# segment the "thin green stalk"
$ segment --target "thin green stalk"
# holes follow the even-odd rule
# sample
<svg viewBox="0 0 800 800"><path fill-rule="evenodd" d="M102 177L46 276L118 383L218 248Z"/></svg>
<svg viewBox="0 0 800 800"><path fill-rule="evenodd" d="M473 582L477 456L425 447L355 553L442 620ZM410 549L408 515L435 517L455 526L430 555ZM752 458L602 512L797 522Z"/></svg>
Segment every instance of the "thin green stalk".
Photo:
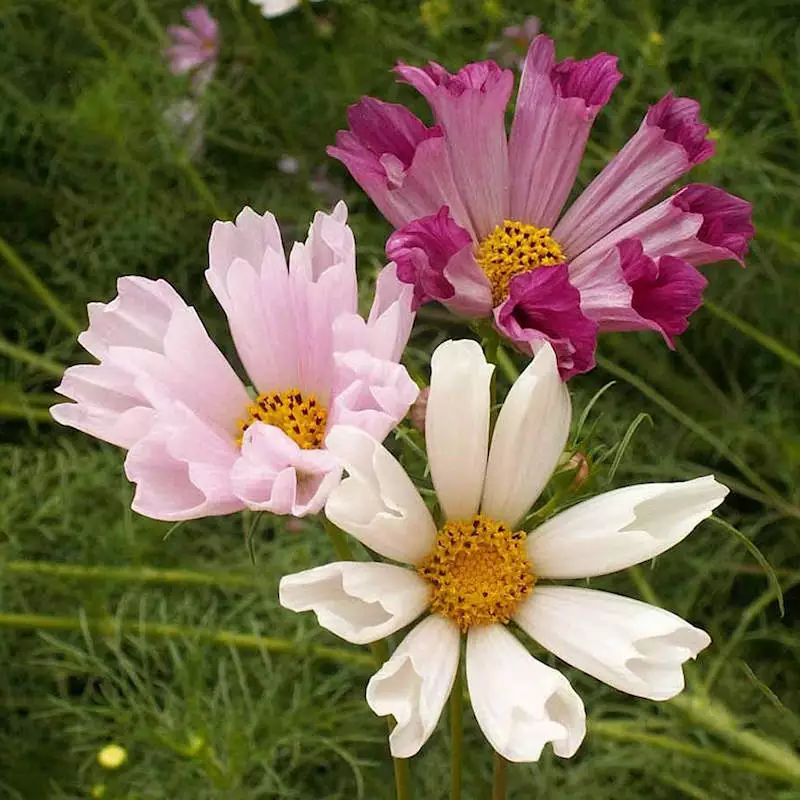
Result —
<svg viewBox="0 0 800 800"><path fill-rule="evenodd" d="M355 561L354 554L347 540L346 534L331 521L323 515L323 525L339 558L345 561ZM396 795L397 800L411 800L411 781L408 763L407 759L393 758ZM384 639L371 644L371 661L380 668L389 658L388 648ZM387 723L391 734L393 727L392 719L387 716Z"/></svg>
<svg viewBox="0 0 800 800"><path fill-rule="evenodd" d="M665 735L651 733L622 722L602 721L589 721L589 734L616 741L629 742L665 750L681 754L699 761L720 765L737 771L746 772L781 781L794 781L784 770L762 762L729 755L712 749L701 747L678 740Z"/></svg>
<svg viewBox="0 0 800 800"><path fill-rule="evenodd" d="M67 329L76 334L81 331L81 327L65 307L40 280L33 271L22 259L12 247L0 235L0 254L6 261L13 271L30 290L33 296L49 309L53 314Z"/></svg>
<svg viewBox="0 0 800 800"><path fill-rule="evenodd" d="M789 516L800 519L800 509L788 502L768 483L750 467L717 436L669 401L640 378L624 368L598 354L597 362L602 368L633 386L645 396L660 407L681 424L716 450L736 467L743 476L764 493L770 505Z"/></svg>
<svg viewBox="0 0 800 800"><path fill-rule="evenodd" d="M229 631L144 621L110 618L79 618L32 614L0 613L0 627L16 629L31 629L53 631L80 631L85 629L103 636L113 637L126 633L159 639L191 639L246 650L265 650L276 653L292 655L364 668L372 666L372 658L358 651L335 647L306 645L292 640Z"/></svg>
<svg viewBox="0 0 800 800"><path fill-rule="evenodd" d="M461 800L463 744L463 672L460 663L457 668L455 681L451 691L449 703L450 707L451 759L451 789L450 796L451 800Z"/></svg>
<svg viewBox="0 0 800 800"><path fill-rule="evenodd" d="M57 378L61 378L64 371L64 367L56 362L46 357L31 351L18 345L13 344L0 335L0 354L12 359L36 368Z"/></svg>
<svg viewBox="0 0 800 800"><path fill-rule="evenodd" d="M800 368L800 354L729 311L708 300L704 300L704 308L733 327L742 334L752 339L790 365L796 368Z"/></svg>
<svg viewBox="0 0 800 800"><path fill-rule="evenodd" d="M0 564L0 572L19 575L88 581L117 581L134 583L153 584L232 587L252 589L258 585L256 580L251 576L243 574L216 572L198 572L179 569L169 570L146 567L120 567L105 565L85 565L36 561L16 560Z"/></svg>
<svg viewBox="0 0 800 800"><path fill-rule="evenodd" d="M0 417L19 419L38 422L53 423L54 421L49 413L46 409L28 407L15 405L7 403L0 403Z"/></svg>
<svg viewBox="0 0 800 800"><path fill-rule="evenodd" d="M499 754L494 752L494 762L492 792L492 800L505 800L507 792L507 761Z"/></svg>

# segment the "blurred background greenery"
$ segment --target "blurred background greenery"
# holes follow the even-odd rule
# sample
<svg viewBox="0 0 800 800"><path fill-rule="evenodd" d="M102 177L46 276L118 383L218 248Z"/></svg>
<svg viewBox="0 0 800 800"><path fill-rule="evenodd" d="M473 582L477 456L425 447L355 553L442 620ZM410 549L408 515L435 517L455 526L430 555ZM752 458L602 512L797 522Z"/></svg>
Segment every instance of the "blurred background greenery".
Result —
<svg viewBox="0 0 800 800"><path fill-rule="evenodd" d="M636 128L647 106L669 89L698 98L718 143L718 155L691 175L753 201L758 233L745 271L730 263L708 267L708 300L673 353L654 334L602 338L598 370L571 383L578 411L612 379L588 416L592 453L607 452L638 421L624 456L594 465L596 486L688 477L712 470L734 489L721 514L739 533L711 521L665 558L636 571L591 583L659 602L710 631L715 643L688 672L690 690L680 701L660 704L628 698L570 671L591 715L590 733L580 753L567 763L551 757L510 770L510 798L799 798L800 638L792 611L800 578L800 403L800 272L800 41L797 2L778 0L541 0L327 0L268 22L248 0L208 0L221 26L221 63L200 108L204 142L168 123L188 89L187 79L169 74L162 57L166 25L180 22L181 2L155 0L2 0L0 6L0 425L0 798L391 798L384 725L362 702L369 665L301 657L313 647L338 644L308 617L287 614L276 606L279 575L331 557L329 546L311 521L288 531L283 522L243 515L171 527L133 515L119 451L52 424L46 411L63 365L83 359L74 336L86 324L85 303L111 298L118 275L165 276L197 307L218 342L228 342L222 316L203 281L207 235L214 218L230 218L245 204L277 214L287 238L302 237L313 211L346 198L357 238L365 295L381 261L388 227L338 165L324 156L351 103L364 93L417 104L410 88L395 85L388 70L399 59L419 64L433 58L452 68L483 57L505 27L535 13L563 57L615 52L626 77L598 119L580 178L588 180ZM443 728L411 765L419 799L448 797L447 731ZM435 340L466 332L442 313L424 312L408 355L409 367L421 377ZM465 799L488 797L491 754L468 714ZM110 742L126 748L127 760L114 771L101 766L96 754ZM288 637L302 656L280 654L263 637ZM764 570L754 546L775 570Z"/></svg>

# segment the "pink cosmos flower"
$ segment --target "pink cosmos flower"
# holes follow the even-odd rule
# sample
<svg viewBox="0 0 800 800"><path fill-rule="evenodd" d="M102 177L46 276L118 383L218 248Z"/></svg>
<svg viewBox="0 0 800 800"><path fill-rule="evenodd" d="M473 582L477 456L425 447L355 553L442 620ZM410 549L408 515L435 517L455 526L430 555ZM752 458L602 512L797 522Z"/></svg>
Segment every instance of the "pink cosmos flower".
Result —
<svg viewBox="0 0 800 800"><path fill-rule="evenodd" d="M540 31L541 25L539 18L532 16L525 19L521 25L506 26L503 30L501 39L490 43L486 52L503 67L515 67L520 68L524 62L524 54Z"/></svg>
<svg viewBox="0 0 800 800"><path fill-rule="evenodd" d="M196 82L204 87L215 71L219 48L219 26L203 3L186 9L182 12L187 26L169 26L168 32L173 44L164 51L172 73L178 75L194 71Z"/></svg>
<svg viewBox="0 0 800 800"><path fill-rule="evenodd" d="M593 122L621 78L614 56L602 53L583 61L556 61L553 41L538 35L526 55L510 136L506 133L505 114L513 86L513 74L491 61L469 64L453 75L434 62L423 69L400 64L395 71L427 99L437 123L430 128L403 106L365 97L348 110L349 130L340 132L329 154L341 161L396 230L387 242L387 256L397 264L397 277L413 286L416 305L436 299L464 317L492 317L496 329L522 350L533 354L545 340L554 346L562 379L593 368L598 331L656 330L669 344L688 327L688 317L700 306L706 281L696 267L718 260L743 259L753 233L750 204L713 186L690 184L648 210L641 210L664 189L715 152L695 100L667 95L649 109L637 132L563 214Z"/></svg>
<svg viewBox="0 0 800 800"><path fill-rule="evenodd" d="M355 425L380 440L403 418L419 391L399 362L413 322L412 288L398 281L392 264L380 273L372 310L366 321L358 315L354 241L343 202L330 215L317 212L305 243L294 244L287 263L275 217L245 208L233 222L215 222L210 236L207 281L226 314L239 357L254 387L250 391L209 337L198 316L166 281L130 276L118 280L118 296L110 302L89 304L89 327L78 340L100 363L69 367L57 391L75 402L56 405L50 410L55 420L126 449L125 473L136 486L133 507L138 513L161 520L181 520L234 512L246 508L300 516L317 513L340 478L339 462L326 448L327 437L339 424Z"/></svg>

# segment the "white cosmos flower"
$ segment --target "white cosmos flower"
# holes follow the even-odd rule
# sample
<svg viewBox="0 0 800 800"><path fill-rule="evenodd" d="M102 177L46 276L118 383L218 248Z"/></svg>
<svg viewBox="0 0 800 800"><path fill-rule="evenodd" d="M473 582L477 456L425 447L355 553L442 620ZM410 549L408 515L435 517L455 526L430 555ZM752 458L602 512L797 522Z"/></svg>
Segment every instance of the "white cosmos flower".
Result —
<svg viewBox="0 0 800 800"><path fill-rule="evenodd" d="M271 18L281 16L293 10L301 5L302 0L251 0L255 5L259 6L264 17ZM312 0L312 2L319 2L319 0Z"/></svg>
<svg viewBox="0 0 800 800"><path fill-rule="evenodd" d="M281 605L295 611L313 610L322 626L352 643L369 643L396 632L429 610L369 682L366 701L378 715L393 715L397 722L389 740L394 757L412 757L433 732L454 682L459 660L461 633L466 633L466 676L472 705L480 727L495 750L510 761L536 761L548 741L561 758L574 755L586 730L584 704L563 675L535 659L505 625L511 621L567 663L624 692L655 700L670 699L684 688L682 664L710 644L710 636L669 612L629 598L591 589L539 584L540 579L589 577L614 572L655 557L684 539L724 498L728 491L712 475L682 482L642 484L612 491L571 507L527 535L518 527L549 479L566 443L571 417L570 397L558 374L554 351L545 344L512 387L500 412L489 448L490 379L493 370L476 341L447 341L434 352L426 421L426 439L432 480L447 522L439 529L408 475L388 451L361 429L342 428L329 435L328 446L350 474L329 497L325 510L329 519L383 557L406 564L338 562L284 577L279 588Z"/></svg>

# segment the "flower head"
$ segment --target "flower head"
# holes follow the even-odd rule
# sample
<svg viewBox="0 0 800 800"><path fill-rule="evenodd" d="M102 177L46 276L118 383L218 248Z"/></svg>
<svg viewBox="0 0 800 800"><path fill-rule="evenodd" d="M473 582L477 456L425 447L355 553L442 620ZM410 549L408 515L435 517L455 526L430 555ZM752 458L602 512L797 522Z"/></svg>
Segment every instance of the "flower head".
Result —
<svg viewBox="0 0 800 800"><path fill-rule="evenodd" d="M297 8L301 5L302 0L250 0L260 8L261 12L265 18L272 18L281 16ZM320 0L312 0L312 2L317 2Z"/></svg>
<svg viewBox="0 0 800 800"><path fill-rule="evenodd" d="M341 131L329 153L343 162L396 230L387 242L387 254L396 264L399 278L414 285L416 304L437 300L457 313L473 318L490 317L498 331L525 352L534 353L543 340L553 344L563 379L593 368L597 333L608 330L659 330L669 343L688 326L688 317L701 303L705 280L695 268L715 260L743 259L753 232L750 204L712 186L687 186L660 204L642 211L660 192L715 152L708 127L700 121L697 101L668 94L649 108L638 131L563 214L593 122L621 79L614 56L602 53L585 60L556 61L553 41L537 35L525 56L510 135L504 121L513 85L513 74L491 61L469 64L453 75L435 62L421 68L400 64L395 71L429 101L435 124L430 128L403 107L365 97L349 111L350 131ZM653 267L632 269L617 245L630 238Z"/></svg>
<svg viewBox="0 0 800 800"><path fill-rule="evenodd" d="M516 67L521 68L524 61L524 55L531 43L540 32L541 24L539 18L532 16L525 19L521 25L506 26L503 30L501 39L490 43L487 51L502 67Z"/></svg>
<svg viewBox="0 0 800 800"><path fill-rule="evenodd" d="M57 391L74 401L52 407L55 420L127 449L126 475L137 486L132 508L144 515L163 520L180 520L250 509L300 516L318 512L340 477L339 460L327 449L327 438L340 425L355 425L381 441L405 414L419 391L398 362L410 333L412 288L398 281L391 265L380 274L372 311L367 321L358 316L354 240L343 202L331 214L317 213L305 243L294 244L287 263L275 217L245 208L233 222L216 222L210 236L207 281L227 316L237 351L253 386L249 389L210 339L198 316L166 281L132 276L119 279L117 297L108 304L89 304L90 326L78 340L100 363L68 368Z"/></svg>
<svg viewBox="0 0 800 800"><path fill-rule="evenodd" d="M219 25L203 3L183 10L183 16L187 24L183 26L169 26L168 33L172 42L165 52L171 71L177 75L192 72L198 89L204 87L214 73L219 52Z"/></svg>
<svg viewBox="0 0 800 800"><path fill-rule="evenodd" d="M282 578L279 601L293 611L313 610L322 626L353 643L370 643L398 631L424 615L367 685L367 702L378 715L393 715L398 722L389 739L395 757L412 757L433 732L457 674L461 636L466 634L466 675L473 711L485 735L497 752L511 761L536 761L548 741L558 756L572 757L584 737L586 726L582 702L564 675L535 659L506 626L511 621L567 663L626 693L655 700L670 699L683 689L682 664L710 644L708 635L671 613L626 597L586 588L550 585L549 580L600 576L649 560L682 541L724 498L728 490L710 475L685 482L641 484L612 491L570 507L531 531L524 521L562 456L572 418L569 396L558 375L554 350L545 343L507 395L489 442L491 367L475 341L447 341L434 351L426 417L426 440L431 476L444 523L438 526L402 466L366 432L342 427L328 441L350 475L329 496L325 511L330 520L384 557L403 564L337 562Z"/></svg>

